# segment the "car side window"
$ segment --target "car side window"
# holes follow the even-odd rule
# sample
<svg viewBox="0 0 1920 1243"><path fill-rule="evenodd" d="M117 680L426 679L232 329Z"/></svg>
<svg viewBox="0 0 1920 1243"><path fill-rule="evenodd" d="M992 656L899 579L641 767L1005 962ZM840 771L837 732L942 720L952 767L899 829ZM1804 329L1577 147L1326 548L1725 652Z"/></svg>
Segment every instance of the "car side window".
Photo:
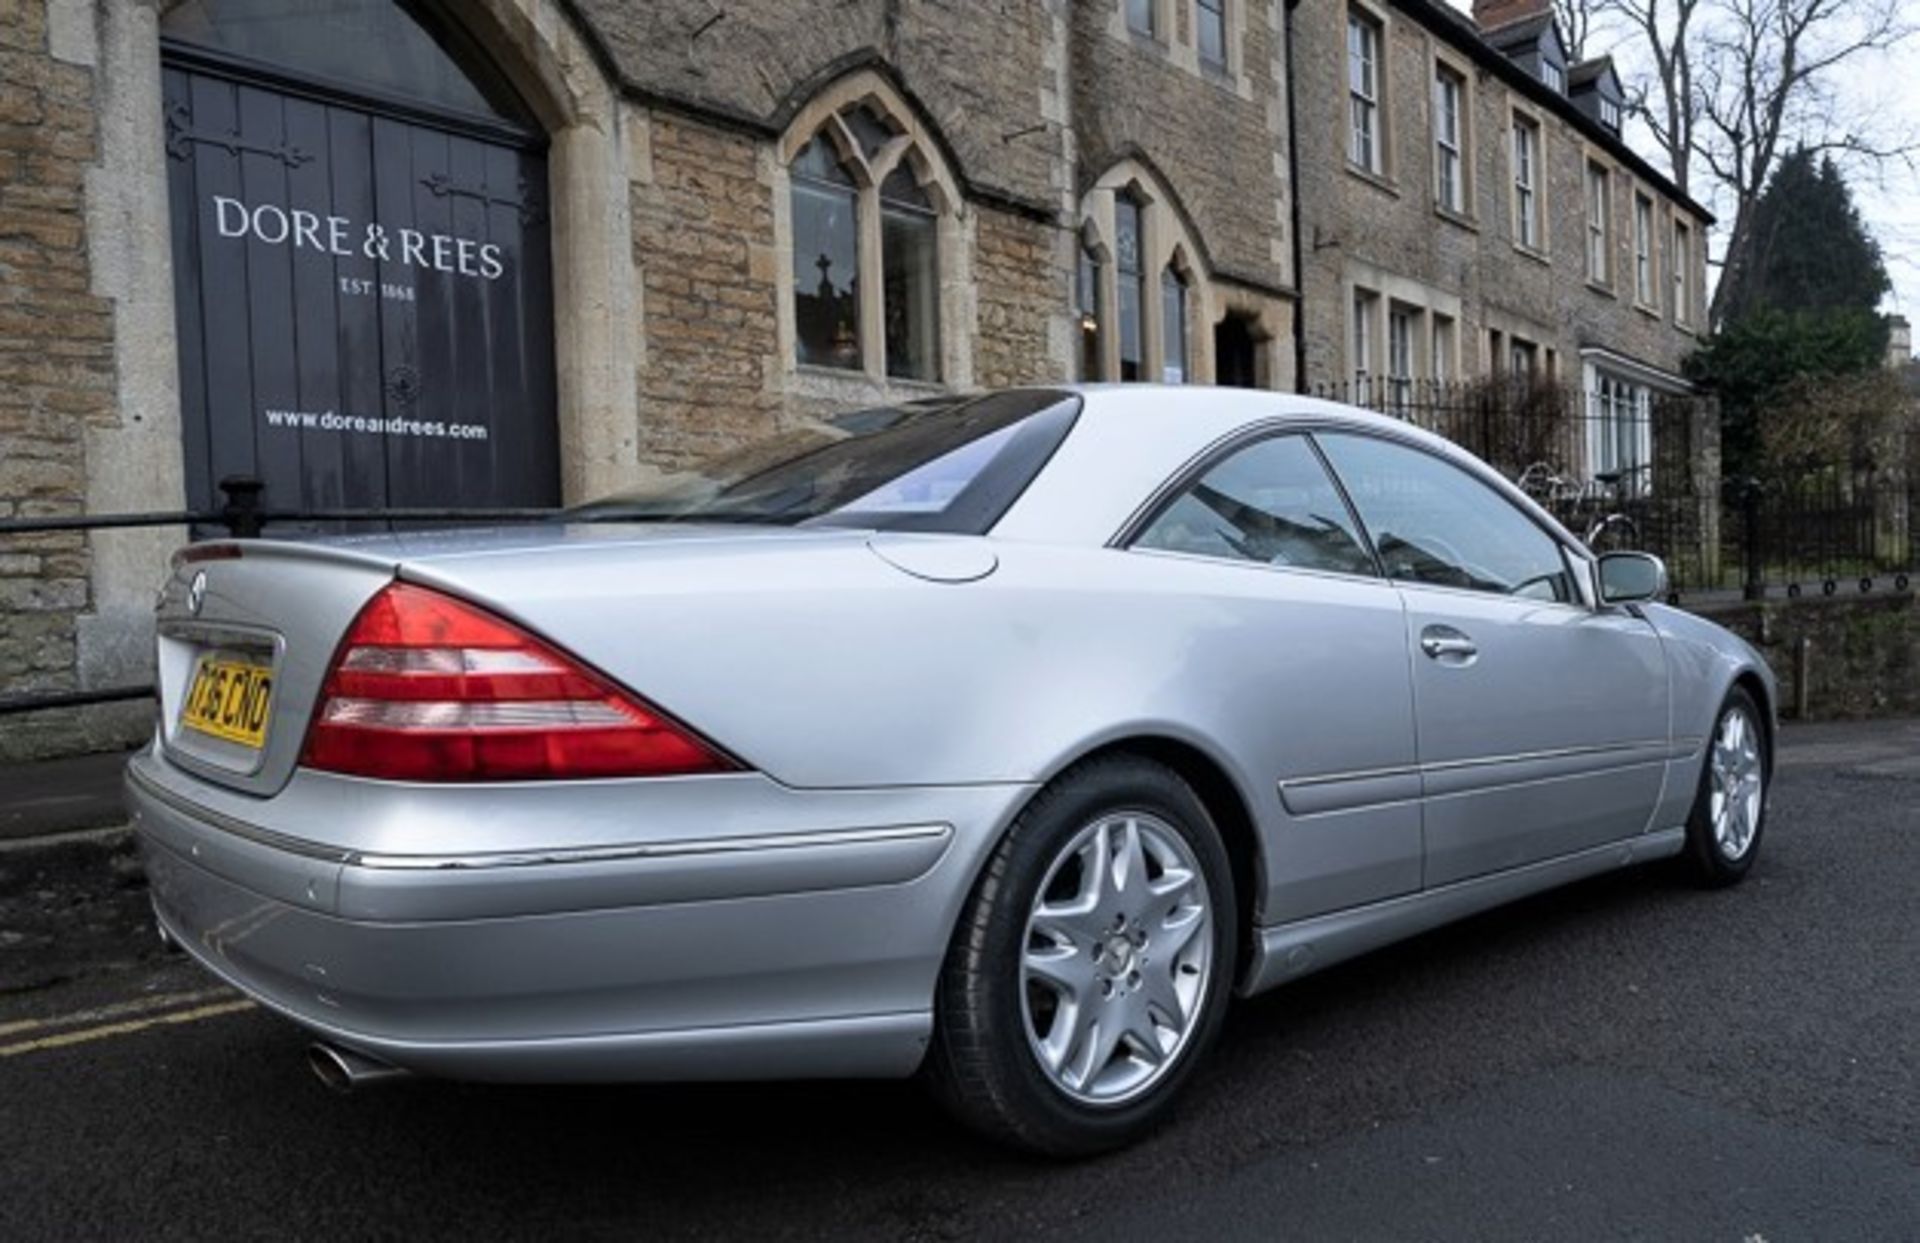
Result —
<svg viewBox="0 0 1920 1243"><path fill-rule="evenodd" d="M1377 571L1345 503L1306 437L1295 434L1270 437L1231 453L1180 492L1133 543L1137 547L1287 567L1373 576Z"/></svg>
<svg viewBox="0 0 1920 1243"><path fill-rule="evenodd" d="M1506 498L1462 469L1431 454L1376 438L1336 433L1316 436L1371 536L1389 578L1564 603L1579 599L1559 543Z"/></svg>

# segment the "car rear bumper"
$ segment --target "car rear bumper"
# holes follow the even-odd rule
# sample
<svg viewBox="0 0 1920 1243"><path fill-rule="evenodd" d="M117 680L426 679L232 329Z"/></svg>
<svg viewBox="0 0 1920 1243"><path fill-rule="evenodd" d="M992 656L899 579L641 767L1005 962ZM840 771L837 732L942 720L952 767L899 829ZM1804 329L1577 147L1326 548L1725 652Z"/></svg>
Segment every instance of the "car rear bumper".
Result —
<svg viewBox="0 0 1920 1243"><path fill-rule="evenodd" d="M447 832L437 853L382 853L279 832L272 800L247 800L254 812L147 753L131 764L126 789L146 858L156 913L166 932L214 974L327 1040L407 1069L462 1078L514 1081L764 1078L907 1075L920 1062L931 1029L931 996L951 928L985 850L1025 797L1025 786L924 788L882 798L709 785L713 821L767 831L693 834L683 824L635 827L628 843L595 839L594 816L556 817L545 847L461 853Z"/></svg>

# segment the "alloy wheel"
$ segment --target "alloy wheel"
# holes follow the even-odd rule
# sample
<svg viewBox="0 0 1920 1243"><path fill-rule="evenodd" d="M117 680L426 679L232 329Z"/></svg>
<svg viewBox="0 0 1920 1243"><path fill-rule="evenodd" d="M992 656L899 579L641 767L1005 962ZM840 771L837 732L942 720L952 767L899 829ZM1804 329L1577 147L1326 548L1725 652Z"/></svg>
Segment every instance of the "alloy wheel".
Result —
<svg viewBox="0 0 1920 1243"><path fill-rule="evenodd" d="M1741 859L1752 845L1761 816L1765 779L1757 732L1748 713L1741 707L1732 707L1723 715L1714 740L1710 765L1710 822L1718 850L1730 861Z"/></svg>
<svg viewBox="0 0 1920 1243"><path fill-rule="evenodd" d="M1109 814L1085 826L1056 855L1039 887L1027 921L1020 964L1023 1015L1030 1048L1050 1082L1068 1097L1085 1104L1113 1107L1138 1097L1169 1072L1199 1024L1213 965L1212 909L1203 872L1189 843L1169 823L1144 811Z"/></svg>

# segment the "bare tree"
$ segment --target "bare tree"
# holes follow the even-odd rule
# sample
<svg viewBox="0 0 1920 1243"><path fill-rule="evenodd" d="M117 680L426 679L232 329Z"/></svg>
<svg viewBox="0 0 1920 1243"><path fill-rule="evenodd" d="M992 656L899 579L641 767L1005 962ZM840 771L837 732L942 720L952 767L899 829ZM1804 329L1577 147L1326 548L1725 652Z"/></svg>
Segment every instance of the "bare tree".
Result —
<svg viewBox="0 0 1920 1243"><path fill-rule="evenodd" d="M1594 20L1604 0L1553 0L1553 11L1572 63L1578 63L1586 59L1586 45L1593 32Z"/></svg>
<svg viewBox="0 0 1920 1243"><path fill-rule="evenodd" d="M1797 146L1878 164L1920 151L1915 135L1890 134L1883 118L1844 114L1834 88L1843 72L1866 55L1895 48L1917 30L1914 7L1905 0L1593 0L1603 17L1621 22L1650 63L1631 88L1629 104L1661 144L1678 189L1691 195L1695 171L1703 169L1733 207L1711 316L1718 322L1727 275L1751 260L1751 210L1779 158Z"/></svg>
<svg viewBox="0 0 1920 1243"><path fill-rule="evenodd" d="M1651 71L1631 86L1629 106L1647 125L1664 150L1673 180L1682 193L1688 193L1699 107L1693 84L1693 48L1688 39L1704 0L1597 0L1603 11L1621 18L1633 37L1641 41L1651 62Z"/></svg>
<svg viewBox="0 0 1920 1243"><path fill-rule="evenodd" d="M1837 70L1866 53L1888 50L1916 31L1902 0L1722 0L1728 12L1708 36L1700 78L1700 128L1694 144L1700 160L1735 202L1712 312L1716 322L1734 277L1753 256L1752 209L1779 159L1795 147L1877 163L1909 155L1917 148L1914 136L1889 133L1875 118L1843 115L1834 88Z"/></svg>

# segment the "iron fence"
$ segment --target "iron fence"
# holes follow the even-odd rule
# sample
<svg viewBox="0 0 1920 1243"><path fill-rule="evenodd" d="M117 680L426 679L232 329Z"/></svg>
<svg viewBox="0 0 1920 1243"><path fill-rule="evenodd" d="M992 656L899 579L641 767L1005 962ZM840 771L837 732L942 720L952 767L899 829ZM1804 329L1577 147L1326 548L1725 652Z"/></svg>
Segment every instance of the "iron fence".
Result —
<svg viewBox="0 0 1920 1243"><path fill-rule="evenodd" d="M1719 409L1710 397L1659 393L1644 386L1603 384L1598 391L1525 379L1448 383L1366 378L1315 388L1315 394L1366 407L1442 435L1485 459L1596 548L1637 546L1667 560L1675 600L1718 593L1752 596L1908 590L1920 556L1920 417L1911 409L1821 410L1816 417L1827 430L1819 448L1757 461L1741 474L1723 469ZM1801 413L1782 409L1772 416L1786 424Z"/></svg>
<svg viewBox="0 0 1920 1243"><path fill-rule="evenodd" d="M486 522L550 520L562 510L527 508L468 508L273 509L261 505L263 487L258 480L243 476L225 478L219 483L227 502L217 511L158 511L97 515L57 515L0 518L0 538L176 526L187 528L190 538L257 538L271 527L291 528L295 534L373 526L395 529ZM150 683L116 687L42 690L0 696L0 717L57 709L86 707L153 698L156 688Z"/></svg>

